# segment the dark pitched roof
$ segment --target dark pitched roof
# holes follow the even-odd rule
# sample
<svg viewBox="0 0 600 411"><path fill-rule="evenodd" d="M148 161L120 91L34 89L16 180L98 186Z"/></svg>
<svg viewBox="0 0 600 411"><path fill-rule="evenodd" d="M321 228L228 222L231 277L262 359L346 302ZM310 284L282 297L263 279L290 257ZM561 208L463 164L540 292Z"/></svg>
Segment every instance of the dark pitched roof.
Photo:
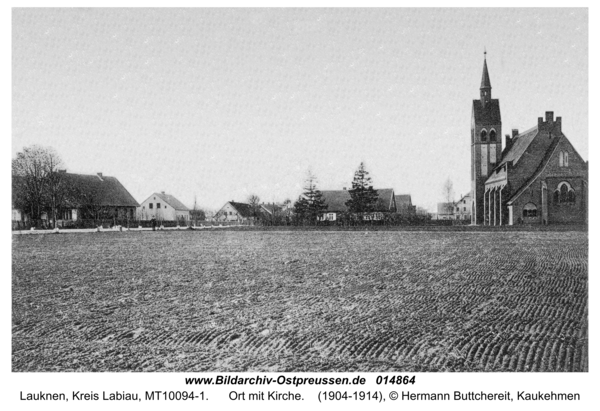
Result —
<svg viewBox="0 0 600 411"><path fill-rule="evenodd" d="M536 170L526 182L526 183L522 185L512 197L508 200L508 204L510 204L520 196L530 185L533 182L537 179L540 173L544 170L556 148L562 139L567 137L561 134L558 138L554 138L552 142L546 151L542 153L541 160Z"/></svg>
<svg viewBox="0 0 600 411"><path fill-rule="evenodd" d="M173 196L168 194L162 193L163 192L159 193L155 193L152 195L156 195L176 210L183 211L191 211L186 206Z"/></svg>
<svg viewBox="0 0 600 411"><path fill-rule="evenodd" d="M538 133L538 127L536 126L518 135L512 146L509 150L503 157L497 168L511 161L516 164L527 149L531 143Z"/></svg>
<svg viewBox="0 0 600 411"><path fill-rule="evenodd" d="M328 207L326 211L333 212L346 212L348 209L345 203L352 198L348 190L326 190L322 192L323 196L323 200ZM393 189L376 189L378 196L378 202L376 208L377 211L389 211L393 208L394 202L394 194Z"/></svg>
<svg viewBox="0 0 600 411"><path fill-rule="evenodd" d="M476 124L486 124L493 125L501 123L501 119L499 103L499 99L492 99L484 105L482 105L481 100L473 100L473 113Z"/></svg>
<svg viewBox="0 0 600 411"><path fill-rule="evenodd" d="M409 194L402 194L400 195L395 195L396 206L399 208L402 207L411 206L412 204L411 195Z"/></svg>
<svg viewBox="0 0 600 411"><path fill-rule="evenodd" d="M233 206L242 217L246 217L246 218L255 216L254 215L253 210L251 205L249 204L230 201L229 203Z"/></svg>
<svg viewBox="0 0 600 411"><path fill-rule="evenodd" d="M138 203L118 180L114 177L95 175L88 175L68 173L62 173L70 190L70 197L68 201L75 206L89 202L89 199L93 199L95 205L106 206L139 207Z"/></svg>

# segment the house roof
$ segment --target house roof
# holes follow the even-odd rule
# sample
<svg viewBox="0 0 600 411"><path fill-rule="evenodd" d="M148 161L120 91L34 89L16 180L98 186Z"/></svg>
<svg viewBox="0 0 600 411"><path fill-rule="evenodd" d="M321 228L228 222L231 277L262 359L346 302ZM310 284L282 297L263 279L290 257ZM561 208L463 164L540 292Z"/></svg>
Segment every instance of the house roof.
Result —
<svg viewBox="0 0 600 411"><path fill-rule="evenodd" d="M229 201L229 205L230 203L237 211L242 217L253 217L254 215L252 207L250 204L234 202L235 201Z"/></svg>
<svg viewBox="0 0 600 411"><path fill-rule="evenodd" d="M120 182L117 178L108 176L76 174L63 172L62 174L65 179L70 190L70 197L68 202L74 205L89 203L92 198L95 205L104 206L116 206L139 207L137 202Z"/></svg>
<svg viewBox="0 0 600 411"><path fill-rule="evenodd" d="M402 194L400 195L395 195L396 206L399 208L401 207L412 206L411 194Z"/></svg>
<svg viewBox="0 0 600 411"><path fill-rule="evenodd" d="M284 209L280 206L276 204L270 203L266 203L268 204L261 204L261 208L263 208L267 213L272 214L275 212L283 211L281 210Z"/></svg>
<svg viewBox="0 0 600 411"><path fill-rule="evenodd" d="M167 194L160 192L162 193L154 193L153 195L157 196L166 203L176 210L181 211L190 211L190 209L186 207L186 206L173 196L169 194Z"/></svg>
<svg viewBox="0 0 600 411"><path fill-rule="evenodd" d="M351 199L350 192L347 190L326 190L322 191L324 203L328 206L327 211L332 212L346 212L348 209L345 203ZM376 189L378 196L378 201L376 207L376 211L389 211L393 208L394 202L394 194L393 189Z"/></svg>
<svg viewBox="0 0 600 411"><path fill-rule="evenodd" d="M499 103L499 99L492 99L484 105L482 105L481 100L477 99L478 100L473 100L473 113L476 124L486 124L495 125L501 123L501 119Z"/></svg>
<svg viewBox="0 0 600 411"><path fill-rule="evenodd" d="M538 127L534 126L528 130L518 135L512 146L509 150L503 157L501 161L496 168L500 167L506 163L512 161L514 165L517 163L527 149L538 133Z"/></svg>
<svg viewBox="0 0 600 411"><path fill-rule="evenodd" d="M459 199L458 203L462 202L464 200L466 201L471 199L471 192L470 192L466 194Z"/></svg>

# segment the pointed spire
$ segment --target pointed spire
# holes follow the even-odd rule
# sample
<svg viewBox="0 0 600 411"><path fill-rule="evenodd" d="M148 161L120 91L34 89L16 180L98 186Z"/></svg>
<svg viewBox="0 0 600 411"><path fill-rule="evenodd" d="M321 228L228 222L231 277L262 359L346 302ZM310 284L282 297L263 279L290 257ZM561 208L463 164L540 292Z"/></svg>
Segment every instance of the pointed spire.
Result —
<svg viewBox="0 0 600 411"><path fill-rule="evenodd" d="M483 72L482 76L481 89L488 88L486 89L491 89L491 85L487 66L486 55L487 53L484 48L484 63Z"/></svg>
<svg viewBox="0 0 600 411"><path fill-rule="evenodd" d="M488 71L486 58L487 52L484 48L484 62L482 78L480 90L480 100L483 107L491 100L491 89L492 89Z"/></svg>

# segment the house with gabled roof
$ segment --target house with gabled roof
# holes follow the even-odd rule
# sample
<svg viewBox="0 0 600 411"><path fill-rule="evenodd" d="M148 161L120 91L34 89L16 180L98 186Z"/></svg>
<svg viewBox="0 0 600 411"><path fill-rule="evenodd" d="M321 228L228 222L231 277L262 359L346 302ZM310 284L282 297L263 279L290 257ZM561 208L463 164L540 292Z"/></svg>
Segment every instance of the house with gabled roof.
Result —
<svg viewBox="0 0 600 411"><path fill-rule="evenodd" d="M255 210L250 204L237 202L233 200L226 202L224 206L216 212L212 220L226 222L233 221L240 222L257 220L258 216L259 210Z"/></svg>
<svg viewBox="0 0 600 411"><path fill-rule="evenodd" d="M143 220L149 220L153 218L162 221L188 221L190 218L190 209L172 195L161 191L152 194L142 202L138 210L139 217Z"/></svg>
<svg viewBox="0 0 600 411"><path fill-rule="evenodd" d="M57 220L65 222L87 219L101 219L106 218L113 219L134 219L136 210L139 204L116 177L106 176L100 173L90 175L84 174L68 173L64 170L59 170L58 175L64 188L61 208L57 213ZM21 177L13 176L13 202L21 189L26 189L22 186L28 182ZM13 215L24 221L28 219L27 210L14 210ZM42 215L42 219L49 220L50 210Z"/></svg>
<svg viewBox="0 0 600 411"><path fill-rule="evenodd" d="M351 199L349 190L344 189L342 190L327 190L321 191L323 201L327 207L321 219L327 221L336 221L339 217L340 214L347 213L349 210L345 203ZM378 200L376 205L375 212L363 216L364 219L371 220L382 220L385 213L393 213L397 211L394 193L394 189L376 189L378 196Z"/></svg>
<svg viewBox="0 0 600 411"><path fill-rule="evenodd" d="M401 194L399 195L395 195L395 200L397 209L397 213L403 216L412 216L416 215L416 206L412 204L411 194Z"/></svg>

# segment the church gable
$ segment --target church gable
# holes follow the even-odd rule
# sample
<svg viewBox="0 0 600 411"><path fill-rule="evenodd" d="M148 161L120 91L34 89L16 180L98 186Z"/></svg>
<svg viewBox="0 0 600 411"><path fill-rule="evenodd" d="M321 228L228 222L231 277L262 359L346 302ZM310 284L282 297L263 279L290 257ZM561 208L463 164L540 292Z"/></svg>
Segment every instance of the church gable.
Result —
<svg viewBox="0 0 600 411"><path fill-rule="evenodd" d="M546 112L546 119L538 118L538 125L523 136L523 140L519 137L511 150L507 153L506 158L502 163L509 162L508 175L513 192L517 192L530 181L533 176L539 173L541 167L545 165L549 157L562 136L561 127L561 118L553 119L553 112ZM528 138L532 139L527 144Z"/></svg>

